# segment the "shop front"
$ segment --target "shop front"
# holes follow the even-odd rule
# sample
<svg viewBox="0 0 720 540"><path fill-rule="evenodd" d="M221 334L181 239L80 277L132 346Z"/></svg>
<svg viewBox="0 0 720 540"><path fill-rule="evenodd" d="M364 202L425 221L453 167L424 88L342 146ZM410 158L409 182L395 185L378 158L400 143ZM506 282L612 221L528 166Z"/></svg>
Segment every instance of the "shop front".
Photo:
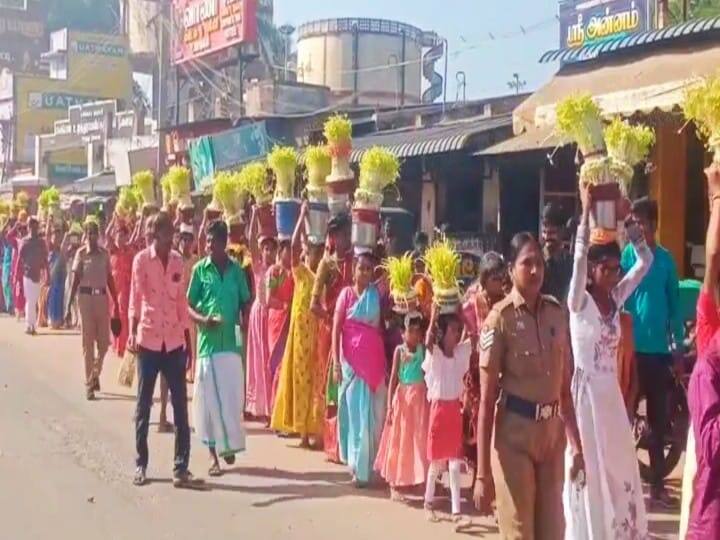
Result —
<svg viewBox="0 0 720 540"><path fill-rule="evenodd" d="M540 61L562 61L563 65L553 79L524 102L513 112L513 127L516 137L480 152L486 156L492 156L504 189L512 194L522 187L524 200L539 211L547 201L556 200L566 207L570 218L576 211L576 166L573 148L558 148L553 133L556 103L569 95L586 93L592 95L608 119L620 116L652 126L657 139L647 166L636 169L631 192L632 197L648 195L659 202L659 241L672 252L681 271L688 276L703 271L694 264L702 261L703 227L707 214L702 171L710 160L692 125L685 124L680 107L687 89L697 84L706 76L715 75L720 64L720 17L676 25L582 47L547 52ZM517 203L501 198L501 213L515 214L520 208ZM520 225L509 216L501 219L501 224L512 230ZM539 194L535 205L530 204L530 192ZM504 200L511 208L503 208Z"/></svg>
<svg viewBox="0 0 720 540"><path fill-rule="evenodd" d="M495 249L497 244L496 210L486 204L497 189L497 182L490 175L486 160L473 154L511 136L511 115L504 114L496 116L481 116L440 123L427 128L407 128L380 132L354 139L351 160L359 164L365 151L374 146L384 147L401 159L402 165L397 194L386 196L386 204L405 208L415 216L415 229L426 233L431 239L439 230L447 233L462 251L481 253L489 249Z"/></svg>

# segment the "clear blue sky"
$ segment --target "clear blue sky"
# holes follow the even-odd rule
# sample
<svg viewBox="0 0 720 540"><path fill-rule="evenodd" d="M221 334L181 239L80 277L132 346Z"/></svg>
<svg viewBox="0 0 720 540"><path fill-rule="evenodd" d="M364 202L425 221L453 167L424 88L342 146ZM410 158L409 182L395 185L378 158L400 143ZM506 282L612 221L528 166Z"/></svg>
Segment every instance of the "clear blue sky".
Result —
<svg viewBox="0 0 720 540"><path fill-rule="evenodd" d="M474 98L506 94L512 91L506 85L516 71L527 84L525 90L530 91L545 83L556 70L556 65L541 65L536 61L545 50L558 48L559 41L557 20L558 0L280 0L274 0L275 24L291 23L296 26L314 19L351 16L393 19L417 26L424 30L433 30L449 40L450 58L449 64L448 99L454 100L457 88L455 73L460 70L466 71L468 98ZM496 37L494 41L490 39L490 32ZM500 36L512 34L506 40ZM527 30L522 34L521 26Z"/></svg>

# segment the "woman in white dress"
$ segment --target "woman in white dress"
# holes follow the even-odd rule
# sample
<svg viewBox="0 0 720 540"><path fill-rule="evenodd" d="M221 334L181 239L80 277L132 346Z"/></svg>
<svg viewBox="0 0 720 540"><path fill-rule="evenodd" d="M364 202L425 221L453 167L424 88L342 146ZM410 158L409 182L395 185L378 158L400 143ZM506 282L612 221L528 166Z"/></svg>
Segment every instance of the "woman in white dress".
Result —
<svg viewBox="0 0 720 540"><path fill-rule="evenodd" d="M620 250L618 244L590 244L589 220L592 198L591 190L582 190L583 216L577 232L573 273L568 301L570 312L570 326L575 368L572 384L573 397L584 456L586 475L585 481L571 481L569 475L571 460L569 453L566 462L566 479L563 493L566 523L565 538L569 540L642 539L648 536L646 514L633 437L617 376L617 355L620 336L620 308L648 271L652 263L653 255L635 225L628 225L628 232L638 256L637 264L620 280Z"/></svg>

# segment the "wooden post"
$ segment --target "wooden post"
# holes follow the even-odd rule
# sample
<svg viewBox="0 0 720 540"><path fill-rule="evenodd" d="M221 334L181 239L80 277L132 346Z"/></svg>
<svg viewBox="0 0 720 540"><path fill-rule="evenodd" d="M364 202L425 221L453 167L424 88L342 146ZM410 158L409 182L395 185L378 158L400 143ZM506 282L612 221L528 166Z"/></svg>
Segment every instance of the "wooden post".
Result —
<svg viewBox="0 0 720 540"><path fill-rule="evenodd" d="M678 124L672 120L662 119L656 124L656 135L657 141L651 158L654 169L651 175L650 193L652 198L659 203L658 241L672 253L680 275L684 273L685 263L686 218L687 180L687 136L685 132L678 133Z"/></svg>

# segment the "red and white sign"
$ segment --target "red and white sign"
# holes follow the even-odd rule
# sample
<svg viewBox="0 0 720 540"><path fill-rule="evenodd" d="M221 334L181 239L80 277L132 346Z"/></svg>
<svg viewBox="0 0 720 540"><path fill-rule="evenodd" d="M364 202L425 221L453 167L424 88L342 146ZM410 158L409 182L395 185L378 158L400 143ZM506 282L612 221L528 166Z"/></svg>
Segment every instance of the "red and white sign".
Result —
<svg viewBox="0 0 720 540"><path fill-rule="evenodd" d="M253 42L257 41L257 0L173 0L174 22L175 33L173 41L173 53L172 60L174 64L181 64L228 48L241 43Z"/></svg>

